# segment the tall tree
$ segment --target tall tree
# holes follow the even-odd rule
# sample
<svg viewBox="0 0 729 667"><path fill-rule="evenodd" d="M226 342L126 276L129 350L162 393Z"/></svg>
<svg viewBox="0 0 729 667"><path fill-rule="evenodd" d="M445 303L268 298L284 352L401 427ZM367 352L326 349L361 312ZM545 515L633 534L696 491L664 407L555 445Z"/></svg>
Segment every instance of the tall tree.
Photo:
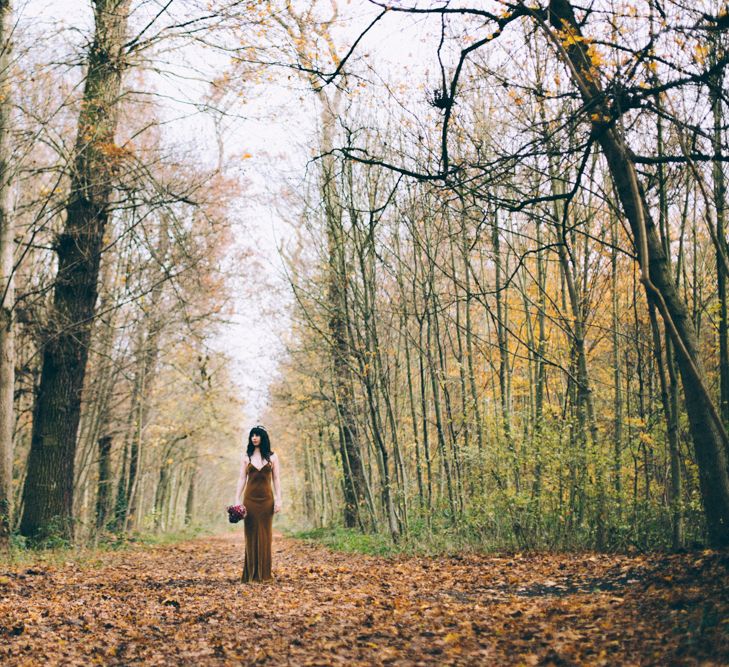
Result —
<svg viewBox="0 0 729 667"><path fill-rule="evenodd" d="M713 175L714 205L716 212L716 236L717 294L719 302L719 321L718 325L719 351L720 411L725 427L729 428L729 310L727 300L727 275L725 259L729 254L729 247L726 241L726 228L727 194L726 181L722 163L723 153L722 129L725 125L725 117L723 111L722 93L725 83L724 70L719 68L709 80L709 91L713 120L713 128L712 145L714 156L712 175ZM714 35L710 63L715 64L725 56L723 43L724 35L719 31Z"/></svg>
<svg viewBox="0 0 729 667"><path fill-rule="evenodd" d="M568 0L551 0L549 17L553 30L552 37L568 68L585 105L593 111L594 134L605 156L617 195L631 229L641 271L641 279L649 299L657 308L667 325L675 346L679 369L684 386L685 400L699 471L702 496L710 540L716 546L729 546L729 473L727 469L727 435L711 397L699 351L698 339L685 303L676 289L671 269L639 181L634 159L618 124L614 122L598 77L599 69L590 55L572 6Z"/></svg>
<svg viewBox="0 0 729 667"><path fill-rule="evenodd" d="M74 463L82 393L88 355L88 349L98 290L97 284L104 232L109 219L115 167L119 156L114 141L125 56L124 46L130 0L96 0L94 4L95 36L89 51L85 86L79 118L65 224L56 241L58 265L53 297L53 310L43 347L42 371L35 408L27 475L23 495L24 510L21 522L21 534L40 539L50 532L60 532L72 538Z"/></svg>
<svg viewBox="0 0 729 667"><path fill-rule="evenodd" d="M110 435L105 435L98 439L98 459L99 463L96 511L96 527L97 531L102 530L106 523L109 514L111 493L111 455L112 439Z"/></svg>
<svg viewBox="0 0 729 667"><path fill-rule="evenodd" d="M13 279L13 259L14 233L10 201L11 172L10 119L11 102L9 97L10 85L10 18L11 10L9 0L0 0L0 287L0 548L6 546L9 538L12 497L12 466L14 410L14 373L15 359L12 320L12 306L14 298Z"/></svg>
<svg viewBox="0 0 729 667"><path fill-rule="evenodd" d="M314 77L309 76L308 80L321 106L321 119L320 132L322 153L326 156L321 163L321 180L320 189L323 208L328 258L327 294L328 330L331 359L331 373L339 439L339 447L342 469L344 501L344 522L347 527L362 526L362 512L364 503L365 485L359 442L360 438L355 417L356 410L353 394L351 336L349 329L349 295L347 259L344 250L344 233L340 197L335 169L336 162L331 154L334 144L334 132L342 101L341 90L330 96L317 83ZM290 3L287 8L289 22L282 12L276 19L291 39L305 72L312 72L312 56L305 47L308 40L320 39L326 44L332 58L336 58L328 27L338 19L338 7L336 2L331 2L332 15L317 27L312 20L310 10L302 15L296 13Z"/></svg>

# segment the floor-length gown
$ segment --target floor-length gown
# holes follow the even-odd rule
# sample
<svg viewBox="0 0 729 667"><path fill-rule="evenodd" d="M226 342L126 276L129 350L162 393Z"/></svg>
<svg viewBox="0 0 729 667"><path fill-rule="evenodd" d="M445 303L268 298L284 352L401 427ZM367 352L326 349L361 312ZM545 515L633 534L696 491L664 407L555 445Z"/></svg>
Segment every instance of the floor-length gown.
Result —
<svg viewBox="0 0 729 667"><path fill-rule="evenodd" d="M249 461L248 466L248 476L243 499L243 503L247 511L244 521L245 533L245 557L242 582L271 580L271 572L272 521L274 512L274 498L272 488L272 463L268 461L259 469Z"/></svg>

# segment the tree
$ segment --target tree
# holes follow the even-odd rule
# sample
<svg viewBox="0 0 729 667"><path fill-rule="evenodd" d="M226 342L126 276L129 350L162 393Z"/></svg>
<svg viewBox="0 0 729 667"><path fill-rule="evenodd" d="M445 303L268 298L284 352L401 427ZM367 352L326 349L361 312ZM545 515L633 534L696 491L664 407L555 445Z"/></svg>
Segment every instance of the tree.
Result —
<svg viewBox="0 0 729 667"><path fill-rule="evenodd" d="M555 47L565 60L575 84L587 108L592 110L593 133L604 153L617 194L633 234L633 240L641 272L641 279L649 300L658 309L666 324L675 348L684 389L684 396L700 473L702 497L711 541L716 546L729 546L729 469L727 465L728 440L726 431L709 391L706 376L699 352L698 340L685 303L676 289L672 272L638 177L634 160L613 110L608 105L598 77L600 68L590 56L582 31L576 20L573 7L567 0L551 0L549 18L555 32L550 34L555 41Z"/></svg>
<svg viewBox="0 0 729 667"><path fill-rule="evenodd" d="M462 49L450 81L446 81L442 62L443 82L434 99L434 104L443 110L443 136L438 177L446 183L466 165L454 165L449 153L448 132L463 68L472 53L499 38L508 25L522 18L534 22L546 35L552 47L567 69L575 90L590 114L591 132L586 155L594 142L602 149L617 197L632 232L632 240L641 273L641 280L649 299L664 319L674 347L684 388L684 397L699 468L703 503L711 542L717 546L729 545L729 475L727 465L727 433L712 398L700 354L697 336L692 326L686 304L676 288L669 263L657 232L636 167L636 160L620 127L620 117L654 91L634 92L634 98L610 91L600 82L609 78L590 39L586 38L572 6L567 0L552 0L546 9L528 7L520 2L508 8L499 16L486 10L471 8L449 8L386 7L395 12L440 15L444 22L447 15L476 16L493 25L496 29ZM367 153L348 147L342 151L347 157L367 164L389 166L399 172L421 178L433 178L430 174L418 173L369 157ZM692 77L688 81L707 80L727 65L723 57L707 71ZM564 200L567 207L580 185L581 169L572 192L559 193L552 198ZM713 30L713 17L700 18L697 28ZM589 389L584 380L584 360L580 365L579 386L589 393ZM662 89L681 85L680 81Z"/></svg>
<svg viewBox="0 0 729 667"><path fill-rule="evenodd" d="M726 438L712 388L720 386L725 354L714 364L717 321L720 343L724 334L722 276L702 259L713 244L718 272L726 268L722 195L723 74L728 58L715 42L705 45L701 37L718 35L725 19L675 3L643 3L624 12L582 9L560 1L479 7L371 2L382 10L339 58L311 43L306 53L321 55L320 66L308 59L301 68L319 79L315 91L332 83L348 92L348 106L338 111L338 144L319 153L320 162L358 163L357 193L383 169L401 177L386 204L379 208L365 193L349 200L347 186L328 205L344 221L338 244L343 257L364 258L364 270L348 273L355 361L360 347L367 352L352 396L362 440L365 479L383 483L376 436L384 423L391 443L413 443L392 449L396 463L393 485L406 508L412 493L428 508L428 525L442 507L451 520L459 513L479 531L484 514L501 512L521 545L541 540L586 540L597 546L661 539L680 547L685 526L688 539L702 539L705 518L709 541L720 546L726 539ZM407 14L431 26L437 85L412 67L394 75L391 61L381 66L364 45L377 24ZM301 391L284 410L311 416L315 400ZM518 67L487 47L498 41L510 50L525 44ZM373 312L399 334L368 336ZM680 424L686 414L696 456L687 455ZM432 506L422 475L432 464L436 472ZM447 466L462 460L489 474L479 485L467 465ZM319 283L308 285L310 302L325 302ZM438 447L421 459L431 428ZM704 510L701 519L689 501L700 493ZM474 433L468 397L480 408ZM609 489L603 478L611 463L613 483ZM480 503L462 492L463 487L477 492ZM633 525L625 526L629 499ZM683 386L685 412L676 400ZM413 356L421 374L412 376Z"/></svg>
<svg viewBox="0 0 729 667"><path fill-rule="evenodd" d="M41 376L34 416L27 476L23 494L24 509L21 524L21 533L35 539L52 532L60 532L68 537L73 535L73 496L75 451L90 336L98 290L97 282L105 229L109 220L115 168L120 156L114 140L122 76L125 66L124 44L130 0L97 0L95 4L95 36L88 53L88 62L82 106L79 116L73 168L64 229L56 241L58 268L54 287L53 312L44 344Z"/></svg>
<svg viewBox="0 0 729 667"><path fill-rule="evenodd" d="M13 273L14 228L10 200L12 171L11 166L12 150L10 140L11 101L10 96L11 9L9 0L0 0L0 237L0 549L7 546L11 525L13 440L14 428L14 390L15 362L13 320L13 308L14 298Z"/></svg>

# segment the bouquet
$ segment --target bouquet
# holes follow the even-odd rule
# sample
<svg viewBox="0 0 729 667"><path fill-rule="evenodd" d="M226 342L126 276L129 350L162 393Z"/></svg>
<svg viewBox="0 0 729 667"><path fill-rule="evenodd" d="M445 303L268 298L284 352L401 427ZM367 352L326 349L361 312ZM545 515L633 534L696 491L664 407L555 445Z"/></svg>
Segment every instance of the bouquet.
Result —
<svg viewBox="0 0 729 667"><path fill-rule="evenodd" d="M247 511L244 505L232 505L227 507L228 517L230 523L236 523L245 518Z"/></svg>

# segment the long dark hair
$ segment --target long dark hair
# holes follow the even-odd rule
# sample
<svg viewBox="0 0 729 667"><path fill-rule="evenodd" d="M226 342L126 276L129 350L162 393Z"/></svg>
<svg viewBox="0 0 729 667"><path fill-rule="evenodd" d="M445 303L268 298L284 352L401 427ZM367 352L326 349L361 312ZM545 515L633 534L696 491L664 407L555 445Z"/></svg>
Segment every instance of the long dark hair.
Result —
<svg viewBox="0 0 729 667"><path fill-rule="evenodd" d="M252 428L249 434L248 439L247 453L249 460L253 452L254 452L255 448L252 442L252 435L260 435L260 451L263 458L270 462L272 453L271 449L270 440L267 432L263 426L257 425Z"/></svg>

